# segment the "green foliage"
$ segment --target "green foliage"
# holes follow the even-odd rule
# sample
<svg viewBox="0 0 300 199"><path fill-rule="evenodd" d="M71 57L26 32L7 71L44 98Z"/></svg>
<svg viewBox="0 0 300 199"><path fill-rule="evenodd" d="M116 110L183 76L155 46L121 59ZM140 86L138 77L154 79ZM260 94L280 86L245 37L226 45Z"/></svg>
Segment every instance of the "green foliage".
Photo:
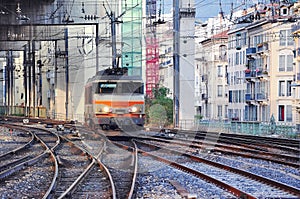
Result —
<svg viewBox="0 0 300 199"><path fill-rule="evenodd" d="M153 89L153 93L154 99L146 98L146 123L151 125L164 127L169 125L173 123L173 100L167 97L168 92L169 94L169 89L164 87L159 87L161 88L157 88Z"/></svg>
<svg viewBox="0 0 300 199"><path fill-rule="evenodd" d="M204 119L203 118L203 116L201 115L195 115L195 119L198 120Z"/></svg>

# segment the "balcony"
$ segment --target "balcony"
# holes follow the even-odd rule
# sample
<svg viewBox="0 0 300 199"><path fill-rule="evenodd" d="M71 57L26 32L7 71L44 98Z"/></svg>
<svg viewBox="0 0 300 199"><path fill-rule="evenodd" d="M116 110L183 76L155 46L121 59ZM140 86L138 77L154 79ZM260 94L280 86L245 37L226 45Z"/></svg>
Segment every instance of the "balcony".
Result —
<svg viewBox="0 0 300 199"><path fill-rule="evenodd" d="M256 52L260 54L262 54L269 50L269 48L268 43L261 43L257 45L257 49Z"/></svg>
<svg viewBox="0 0 300 199"><path fill-rule="evenodd" d="M265 94L266 93L257 93L256 95L256 99L258 102L262 102L267 100L267 98Z"/></svg>
<svg viewBox="0 0 300 199"><path fill-rule="evenodd" d="M251 79L256 77L256 72L249 69L246 69L245 72L245 79L249 81L250 79L251 81Z"/></svg>
<svg viewBox="0 0 300 199"><path fill-rule="evenodd" d="M248 56L252 55L256 53L256 48L254 47L250 48L247 48L246 51L246 56Z"/></svg>
<svg viewBox="0 0 300 199"><path fill-rule="evenodd" d="M219 55L214 55L214 60L217 61L227 61L227 56L225 55L221 55L217 56Z"/></svg>
<svg viewBox="0 0 300 199"><path fill-rule="evenodd" d="M256 77L260 79L261 78L267 77L268 75L268 71L266 70L264 70L261 68L257 69L256 70Z"/></svg>
<svg viewBox="0 0 300 199"><path fill-rule="evenodd" d="M251 79L260 78L258 79L268 76L268 72L261 69L262 68L258 68L254 70L246 69L245 72L245 79L249 81L253 80Z"/></svg>
<svg viewBox="0 0 300 199"><path fill-rule="evenodd" d="M255 100L255 96L254 95L250 93L246 93L245 96L246 103L253 103Z"/></svg>

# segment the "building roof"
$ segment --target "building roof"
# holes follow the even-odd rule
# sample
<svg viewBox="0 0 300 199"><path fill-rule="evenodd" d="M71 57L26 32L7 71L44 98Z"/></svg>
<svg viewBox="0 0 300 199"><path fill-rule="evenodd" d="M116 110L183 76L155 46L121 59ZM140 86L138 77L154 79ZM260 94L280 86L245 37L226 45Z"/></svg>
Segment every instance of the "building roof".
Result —
<svg viewBox="0 0 300 199"><path fill-rule="evenodd" d="M221 40L224 39L228 39L228 31L230 30L225 30L227 31L224 31L214 35L213 36L202 41L199 43L205 44L203 43L208 43L212 41L214 39L219 40L217 39Z"/></svg>
<svg viewBox="0 0 300 199"><path fill-rule="evenodd" d="M227 30L225 31L224 31L215 35L212 36L212 38L216 39L220 38L218 39L224 38L228 38L228 30Z"/></svg>

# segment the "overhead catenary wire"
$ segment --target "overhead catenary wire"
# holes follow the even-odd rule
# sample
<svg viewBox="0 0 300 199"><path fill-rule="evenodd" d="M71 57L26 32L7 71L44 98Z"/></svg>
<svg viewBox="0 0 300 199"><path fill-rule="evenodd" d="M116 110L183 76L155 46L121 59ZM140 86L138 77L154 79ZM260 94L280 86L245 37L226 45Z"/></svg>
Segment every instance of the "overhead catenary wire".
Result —
<svg viewBox="0 0 300 199"><path fill-rule="evenodd" d="M206 1L200 1L195 4L197 5L202 5L200 4L208 1ZM182 31L181 34L184 35L185 33L185 31ZM127 33L125 31L124 35L126 36L126 34L128 34L128 35L131 33ZM55 37L57 35L54 34L51 36ZM168 20L170 23L171 20L172 19ZM161 34L157 33L158 36ZM76 4L75 2L73 5ZM221 2L223 1L218 1ZM106 25L108 26L107 23ZM61 33L56 33L59 34ZM274 28L273 26L272 28ZM46 31L48 31L47 29ZM62 37L61 39L63 39ZM223 3L222 4L223 6Z"/></svg>

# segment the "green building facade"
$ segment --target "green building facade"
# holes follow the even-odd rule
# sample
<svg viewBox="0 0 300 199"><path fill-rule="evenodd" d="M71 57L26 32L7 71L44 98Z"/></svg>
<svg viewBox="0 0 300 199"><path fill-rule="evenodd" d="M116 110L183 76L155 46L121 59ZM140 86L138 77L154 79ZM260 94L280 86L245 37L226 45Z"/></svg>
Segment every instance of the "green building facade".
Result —
<svg viewBox="0 0 300 199"><path fill-rule="evenodd" d="M122 67L128 67L128 75L142 76L142 19L142 13L143 9L142 4L142 0L129 0L122 2L122 12L126 11L123 17L122 32Z"/></svg>

